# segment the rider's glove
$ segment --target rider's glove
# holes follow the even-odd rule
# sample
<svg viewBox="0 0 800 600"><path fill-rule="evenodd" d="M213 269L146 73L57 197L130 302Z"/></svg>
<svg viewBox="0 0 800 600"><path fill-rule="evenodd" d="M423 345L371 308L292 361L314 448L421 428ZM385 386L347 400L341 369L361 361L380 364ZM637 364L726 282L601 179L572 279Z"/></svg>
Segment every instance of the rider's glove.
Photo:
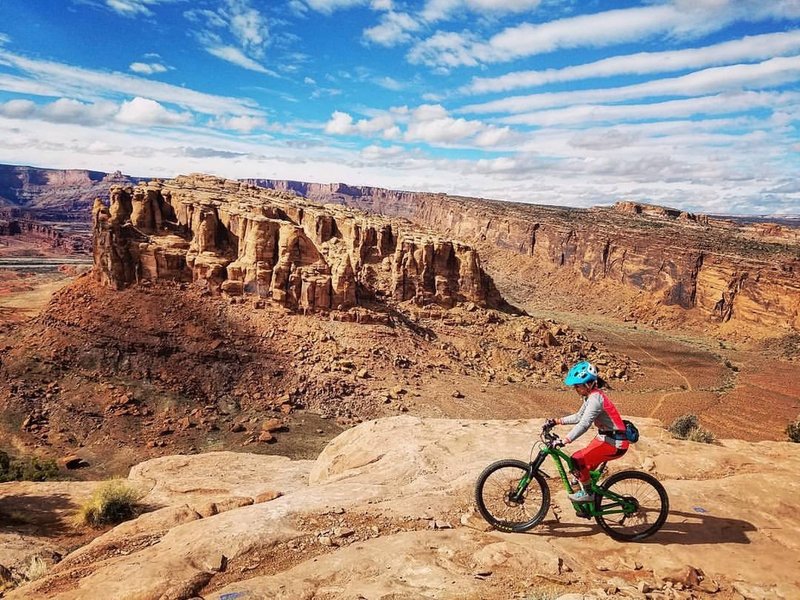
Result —
<svg viewBox="0 0 800 600"><path fill-rule="evenodd" d="M558 422L554 419L547 419L544 423L544 428L546 429L550 429L554 427L557 423Z"/></svg>

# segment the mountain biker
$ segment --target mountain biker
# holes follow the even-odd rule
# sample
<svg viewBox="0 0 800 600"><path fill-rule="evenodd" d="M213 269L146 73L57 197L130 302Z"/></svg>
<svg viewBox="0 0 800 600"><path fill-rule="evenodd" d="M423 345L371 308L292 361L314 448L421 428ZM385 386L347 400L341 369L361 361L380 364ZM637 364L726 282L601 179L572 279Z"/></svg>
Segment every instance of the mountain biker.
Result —
<svg viewBox="0 0 800 600"><path fill-rule="evenodd" d="M604 391L600 389L606 384L598 375L596 367L589 362L583 361L573 365L563 382L568 386L572 386L583 399L583 404L577 413L557 419L548 419L544 426L549 428L558 425L575 425L563 440L564 445L570 444L586 432L593 423L598 427L598 435L584 448L575 452L572 456L575 466L574 473L580 486L578 491L569 495L570 500L577 502L593 501L593 494L588 490L590 479L589 471L604 462L618 458L625 454L629 445L625 435L625 426L619 412Z"/></svg>

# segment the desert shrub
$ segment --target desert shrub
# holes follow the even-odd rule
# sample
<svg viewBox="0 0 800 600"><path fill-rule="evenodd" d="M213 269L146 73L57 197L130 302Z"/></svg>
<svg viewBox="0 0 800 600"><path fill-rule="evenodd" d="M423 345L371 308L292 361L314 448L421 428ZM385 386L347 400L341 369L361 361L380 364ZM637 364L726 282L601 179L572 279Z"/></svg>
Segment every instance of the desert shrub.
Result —
<svg viewBox="0 0 800 600"><path fill-rule="evenodd" d="M100 527L110 524L116 524L134 518L139 513L142 493L123 481L116 478L105 482L95 489L92 495L80 508L76 518L78 523L95 527Z"/></svg>
<svg viewBox="0 0 800 600"><path fill-rule="evenodd" d="M687 440L697 442L709 444L715 442L715 437L713 433L706 429L698 425L697 427L691 430L686 438Z"/></svg>
<svg viewBox="0 0 800 600"><path fill-rule="evenodd" d="M59 473L58 465L54 459L42 459L34 456L24 457L10 457L6 452L0 451L0 482L15 481L44 481L54 479L58 477Z"/></svg>
<svg viewBox="0 0 800 600"><path fill-rule="evenodd" d="M793 422L789 423L786 428L786 433L790 441L797 443L800 443L800 416L798 419Z"/></svg>
<svg viewBox="0 0 800 600"><path fill-rule="evenodd" d="M714 434L708 430L700 426L698 417L693 414L688 414L677 417L668 428L673 437L680 439L704 443L712 443L716 440Z"/></svg>
<svg viewBox="0 0 800 600"><path fill-rule="evenodd" d="M681 439L686 439L691 431L699 426L699 420L697 416L693 414L687 414L676 418L668 428L669 432L675 437Z"/></svg>
<svg viewBox="0 0 800 600"><path fill-rule="evenodd" d="M24 578L28 581L35 581L43 577L48 572L48 565L40 556L34 556L24 571Z"/></svg>

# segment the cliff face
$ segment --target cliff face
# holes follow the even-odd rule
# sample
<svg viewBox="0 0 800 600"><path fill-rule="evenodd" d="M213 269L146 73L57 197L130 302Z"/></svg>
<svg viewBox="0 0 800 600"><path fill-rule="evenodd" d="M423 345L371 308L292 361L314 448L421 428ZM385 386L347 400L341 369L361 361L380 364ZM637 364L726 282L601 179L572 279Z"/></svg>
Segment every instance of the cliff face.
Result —
<svg viewBox="0 0 800 600"><path fill-rule="evenodd" d="M268 299L293 309L322 310L343 309L380 298L450 306L463 300L482 305L502 305L502 300L489 277L482 271L476 251L464 244L415 230L396 221L343 208L317 206L287 191L270 191L239 182L198 175L132 187L113 186L109 208L97 200L93 210L95 277L118 290L140 280L165 279L201 282L212 294L221 292L231 296L251 295Z"/></svg>
<svg viewBox="0 0 800 600"><path fill-rule="evenodd" d="M82 216L87 214L95 197L106 193L110 185L115 184L129 185L137 182L140 178L130 178L119 172L108 174L95 171L72 169L68 170L46 169L24 166L0 165L0 207L14 212L14 217L25 216L30 217L45 216L50 219L57 220L75 218L76 214Z"/></svg>
<svg viewBox="0 0 800 600"><path fill-rule="evenodd" d="M391 191L376 188L253 180L260 185L281 189L292 189L318 202L333 202L388 216L401 216L479 246L496 250L484 255L487 266L498 281L519 279L519 267L531 274L530 282L516 281L516 301L523 302L536 295L540 277L560 280L560 294L569 295L575 282L604 285L603 289L639 295L636 311L654 314L665 308L678 308L706 323L751 325L767 334L800 329L800 238L795 228L784 226L746 225L660 207L622 202L611 208L584 210L506 203L442 195ZM596 297L596 304L616 304L619 299Z"/></svg>

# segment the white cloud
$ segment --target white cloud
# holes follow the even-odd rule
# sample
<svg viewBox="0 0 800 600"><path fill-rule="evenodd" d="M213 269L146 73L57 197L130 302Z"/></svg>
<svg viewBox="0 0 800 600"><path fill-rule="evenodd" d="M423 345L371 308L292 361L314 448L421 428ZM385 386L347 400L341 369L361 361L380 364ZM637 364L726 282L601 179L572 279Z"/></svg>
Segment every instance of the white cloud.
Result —
<svg viewBox="0 0 800 600"><path fill-rule="evenodd" d="M346 9L369 4L369 0L305 0L305 4L312 9L325 14L330 14L339 9Z"/></svg>
<svg viewBox="0 0 800 600"><path fill-rule="evenodd" d="M175 2L177 0L105 0L104 3L106 7L119 14L126 17L151 16L154 14L151 8L163 3Z"/></svg>
<svg viewBox="0 0 800 600"><path fill-rule="evenodd" d="M33 114L37 108L35 103L29 100L19 99L12 100L0 105L0 113L10 118L21 119L27 118Z"/></svg>
<svg viewBox="0 0 800 600"><path fill-rule="evenodd" d="M54 123L67 123L94 126L108 122L113 118L118 108L113 102L84 103L70 98L61 98L50 103L40 105L28 100L12 100L0 105L0 114L12 119L39 120Z"/></svg>
<svg viewBox="0 0 800 600"><path fill-rule="evenodd" d="M596 104L576 105L563 108L518 115L503 118L502 122L510 124L535 125L541 127L547 127L595 122L621 122L654 119L671 119L702 115L732 114L761 108L771 110L783 106L791 106L800 100L800 94L785 93L744 92L720 94L709 96L644 104L602 105Z"/></svg>
<svg viewBox="0 0 800 600"><path fill-rule="evenodd" d="M390 47L407 42L411 39L411 32L417 32L420 28L420 24L406 13L401 13L390 11L381 16L381 21L378 25L364 30L363 35L367 41L383 46Z"/></svg>
<svg viewBox="0 0 800 600"><path fill-rule="evenodd" d="M221 59L241 67L249 70L266 74L275 75L275 74L254 60L248 57L238 48L231 46L212 46L206 48L207 52Z"/></svg>
<svg viewBox="0 0 800 600"><path fill-rule="evenodd" d="M218 96L123 73L91 70L55 62L29 59L0 49L0 59L14 68L27 74L26 78L0 75L0 85L3 89L41 96L65 96L87 101L95 101L102 97L115 98L121 96L145 96L157 101L177 104L197 112L216 115L225 113L258 115L262 114L256 103L249 99Z"/></svg>
<svg viewBox="0 0 800 600"><path fill-rule="evenodd" d="M246 0L227 0L227 7L230 30L243 47L258 56L263 56L263 48L268 39L268 26L265 17L257 10L251 7Z"/></svg>
<svg viewBox="0 0 800 600"><path fill-rule="evenodd" d="M510 61L516 59L563 49L587 47L603 47L659 37L693 38L720 30L737 21L755 22L790 14L800 13L800 4L795 0L776 0L766 3L756 0L715 0L693 3L677 0L671 3L613 10L592 14L586 14L540 23L523 23L506 29L483 41L471 33L437 32L431 37L416 44L407 55L412 63L444 68Z"/></svg>
<svg viewBox="0 0 800 600"><path fill-rule="evenodd" d="M212 122L214 126L236 131L243 133L249 133L255 129L261 129L266 127L267 123L265 119L260 117L245 116L233 116L220 118Z"/></svg>
<svg viewBox="0 0 800 600"><path fill-rule="evenodd" d="M428 0L422 12L422 17L427 21L436 21L449 17L454 13L467 9L477 13L495 13L499 14L520 12L532 10L539 6L542 0Z"/></svg>
<svg viewBox="0 0 800 600"><path fill-rule="evenodd" d="M407 150L401 146L384 146L370 145L361 150L360 155L367 160L381 160L392 159L403 155L407 153Z"/></svg>
<svg viewBox="0 0 800 600"><path fill-rule="evenodd" d="M468 93L502 92L525 87L534 87L556 82L563 82L592 78L659 73L734 63L741 61L750 62L800 52L800 29L792 31L751 36L706 47L657 52L642 52L630 55L617 56L586 64L542 71L519 71L492 78L475 78L462 91Z"/></svg>
<svg viewBox="0 0 800 600"><path fill-rule="evenodd" d="M690 96L748 89L752 90L770 88L800 79L800 56L774 58L757 64L744 64L710 68L678 77L655 80L644 83L614 88L583 90L570 92L546 93L505 98L500 100L463 107L458 112L470 113L521 112L546 108L586 103L619 102L639 98L663 96Z"/></svg>
<svg viewBox="0 0 800 600"><path fill-rule="evenodd" d="M147 126L168 125L177 125L187 123L191 120L191 116L187 113L177 113L170 111L157 102L148 98L136 97L130 101L122 103L115 118L118 122L127 124Z"/></svg>
<svg viewBox="0 0 800 600"><path fill-rule="evenodd" d="M393 78L388 76L384 76L377 79L375 81L376 84L381 87L393 91L400 91L405 89L406 85L399 81Z"/></svg>
<svg viewBox="0 0 800 600"><path fill-rule="evenodd" d="M349 135L355 131L353 123L353 119L351 115L339 111L335 111L331 118L325 126L325 132L330 134L341 135Z"/></svg>
<svg viewBox="0 0 800 600"><path fill-rule="evenodd" d="M133 62L129 67L130 70L137 73L148 75L167 72L167 67L159 63L151 63Z"/></svg>
<svg viewBox="0 0 800 600"><path fill-rule="evenodd" d="M223 0L216 11L205 9L194 9L186 11L183 15L190 21L204 26L193 34L207 52L223 60L252 71L273 75L276 74L258 62L264 58L266 48L270 41L268 20L262 13L252 7L249 0ZM223 36L228 36L228 41L223 41Z"/></svg>

